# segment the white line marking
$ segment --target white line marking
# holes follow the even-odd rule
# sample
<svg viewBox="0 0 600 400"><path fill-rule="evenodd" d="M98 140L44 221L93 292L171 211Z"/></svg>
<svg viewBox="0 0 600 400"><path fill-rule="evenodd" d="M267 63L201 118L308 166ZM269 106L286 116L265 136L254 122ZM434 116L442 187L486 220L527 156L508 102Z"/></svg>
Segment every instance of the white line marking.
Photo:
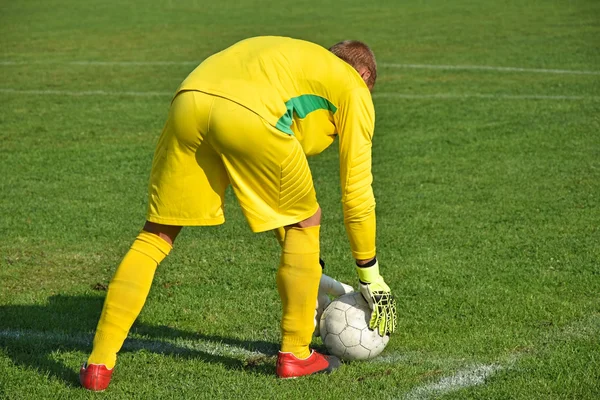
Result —
<svg viewBox="0 0 600 400"><path fill-rule="evenodd" d="M469 93L458 94L448 93L416 94L390 93L374 93L373 98L387 98L410 99L418 100L423 99L456 100L474 98L496 100L543 100L600 101L600 96L578 96L556 95L521 95L499 94ZM133 97L170 97L174 95L174 92L141 91L123 91L85 90L81 91L59 90L50 89L44 90L25 90L6 88L0 88L0 94L31 95L46 95L69 96L112 96L116 97L120 96Z"/></svg>
<svg viewBox="0 0 600 400"><path fill-rule="evenodd" d="M147 339L133 334L125 341L123 349L128 351L147 350L159 354L168 354L193 355L193 351L219 357L229 357L240 359L263 357L275 359L277 345L270 346L266 344L253 350L238 346L220 342L200 339L196 340L179 338L171 339ZM423 400L468 387L484 384L488 378L498 371L506 367L496 364L480 365L471 368L460 370L453 375L443 378L436 382L415 387L403 397L407 400ZM6 329L0 331L0 337L18 340L33 340L47 343L74 344L80 347L91 347L93 335L81 333L49 332L26 330L16 330ZM421 353L409 354L392 353L369 361L374 363L381 362L386 364L398 362L432 362L448 367L459 360L430 359ZM197 358L203 359L200 353Z"/></svg>
<svg viewBox="0 0 600 400"><path fill-rule="evenodd" d="M254 343L251 350L245 347L201 338L196 339L182 338L157 338L151 339L133 334L128 337L123 346L123 350L134 351L145 349L158 354L176 354L189 355L194 352L199 352L217 356L246 359L260 357L275 358L278 350L278 345L261 342ZM94 334L76 333L71 333L52 331L46 332L42 331L11 329L0 330L0 338L6 338L16 340L33 340L44 343L69 344L91 349ZM434 355L417 352L401 353L391 352L384 355L368 361L370 363L380 364L411 363L421 363L425 362L437 365L443 368L454 368L465 364L463 359L444 359Z"/></svg>
<svg viewBox="0 0 600 400"><path fill-rule="evenodd" d="M132 351L144 349L157 353L180 354L189 354L191 350L219 356L240 357L275 356L277 349L258 349L253 351L248 349L220 342L184 339L145 339L134 335L126 340L123 348ZM11 330L0 330L0 337L19 340L19 339L34 340L45 342L68 343L91 347L93 335L91 334L53 332L45 332L25 330Z"/></svg>
<svg viewBox="0 0 600 400"><path fill-rule="evenodd" d="M5 88L0 88L0 93L9 94L22 94L26 95L30 94L35 95L51 95L74 96L128 96L145 97L168 96L173 96L174 92L134 91L126 91L122 92L114 91L94 90L84 91L55 90L51 89L45 90L24 90Z"/></svg>
<svg viewBox="0 0 600 400"><path fill-rule="evenodd" d="M535 68L510 67L498 66L472 65L447 65L425 64L410 64L392 63L380 62L379 66L386 68L421 69L452 70L468 70L485 71L508 72L540 73L553 74L593 75L600 75L600 71ZM197 65L203 60L195 61L112 61L76 60L66 61L38 60L30 61L0 60L0 65L7 66L18 65L53 64L89 66L161 66L184 65Z"/></svg>
<svg viewBox="0 0 600 400"><path fill-rule="evenodd" d="M429 398L433 396L438 396L464 388L484 384L488 378L503 368L503 367L494 363L489 365L481 365L459 371L454 375L442 378L437 382L416 387L405 395L404 399L411 400L420 400Z"/></svg>
<svg viewBox="0 0 600 400"><path fill-rule="evenodd" d="M544 73L551 74L563 74L586 75L600 75L600 71L578 70L551 69L537 68L504 67L498 66L459 65L440 65L418 64L407 64L385 63L379 63L380 66L390 68L419 69L455 70L474 70L485 71L508 72Z"/></svg>
<svg viewBox="0 0 600 400"><path fill-rule="evenodd" d="M46 65L50 64L63 65L88 66L122 66L126 67L131 66L171 66L198 65L202 61L95 61L91 60L69 61L42 61L44 60L25 61L0 60L0 65L4 66L25 65L37 65L42 64Z"/></svg>
<svg viewBox="0 0 600 400"><path fill-rule="evenodd" d="M448 369L454 369L465 365L465 359L461 358L455 358L441 357L435 354L428 353L417 351L404 351L402 352L385 352L381 355L373 359L366 361L371 363L386 364L392 365L395 364L421 364L423 363L432 364L438 367Z"/></svg>
<svg viewBox="0 0 600 400"><path fill-rule="evenodd" d="M70 61L67 63L71 65L94 66L167 66L178 65L182 66L187 65L191 65L195 66L200 64L202 61Z"/></svg>
<svg viewBox="0 0 600 400"><path fill-rule="evenodd" d="M491 99L498 100L502 99L507 100L593 100L597 101L600 100L600 96L585 96L577 95L573 96L563 95L522 95L500 94L468 93L457 94L449 93L416 94L389 93L374 93L373 98L390 98L413 99L447 99L445 100L474 98L485 99Z"/></svg>

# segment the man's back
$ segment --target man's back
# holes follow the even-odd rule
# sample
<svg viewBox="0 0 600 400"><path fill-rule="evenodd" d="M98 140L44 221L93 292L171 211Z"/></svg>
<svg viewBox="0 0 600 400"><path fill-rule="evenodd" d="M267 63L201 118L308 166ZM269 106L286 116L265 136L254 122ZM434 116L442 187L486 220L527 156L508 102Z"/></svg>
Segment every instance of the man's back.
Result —
<svg viewBox="0 0 600 400"><path fill-rule="evenodd" d="M246 39L208 58L190 74L178 90L196 90L228 98L250 109L283 132L290 134L295 133L291 127L294 117L304 118L310 113L317 110L328 110L332 116L343 103L349 92L355 89L362 89L363 95L368 91L366 85L354 68L321 46L306 41L282 37L269 36Z"/></svg>
<svg viewBox="0 0 600 400"><path fill-rule="evenodd" d="M375 256L375 201L372 190L371 151L375 114L369 88L357 70L351 65L321 46L305 41L282 37L258 37L244 40L208 58L193 71L180 86L179 91L188 90L199 91L229 99L256 113L272 126L282 132L296 137L306 155L318 154L333 142L336 134L339 138L340 182L344 215L353 255L357 259L367 259Z"/></svg>

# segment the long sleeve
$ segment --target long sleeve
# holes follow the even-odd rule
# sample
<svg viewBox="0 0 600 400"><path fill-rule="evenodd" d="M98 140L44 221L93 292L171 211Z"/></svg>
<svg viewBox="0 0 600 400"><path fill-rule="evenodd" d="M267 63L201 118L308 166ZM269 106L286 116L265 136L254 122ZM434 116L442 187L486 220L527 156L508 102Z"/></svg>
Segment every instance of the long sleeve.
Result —
<svg viewBox="0 0 600 400"><path fill-rule="evenodd" d="M376 256L376 230L375 201L372 188L371 153L375 113L370 93L367 88L357 88L349 92L335 114L339 137L340 165L340 178L345 226L352 250L353 258L358 259L366 259Z"/></svg>

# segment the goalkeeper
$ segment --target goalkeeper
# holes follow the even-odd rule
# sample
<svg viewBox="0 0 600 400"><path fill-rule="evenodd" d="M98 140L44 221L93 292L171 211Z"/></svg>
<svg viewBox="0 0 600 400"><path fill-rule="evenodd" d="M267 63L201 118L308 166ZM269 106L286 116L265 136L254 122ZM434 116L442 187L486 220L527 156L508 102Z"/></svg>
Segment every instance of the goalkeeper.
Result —
<svg viewBox="0 0 600 400"><path fill-rule="evenodd" d="M319 263L319 234L321 217L307 157L322 152L338 137L342 200L345 225L353 256L356 260L360 289L372 308L371 327L383 335L392 333L396 325L395 301L379 272L375 242L376 223L371 168L371 148L374 129L374 110L371 94L377 76L375 58L369 47L359 41L344 41L328 49L309 42L284 37L258 37L242 41L206 59L183 82L175 94L166 123L156 147L150 176L147 221L117 269L110 283L94 339L92 352L80 372L81 385L90 390L104 390L109 384L119 350L146 300L157 266L169 253L182 226L220 225L225 221L223 207L225 190L230 184L253 232L275 230L282 247L277 284L283 307L281 326L282 340L275 373L282 378L296 377L334 370L341 363L337 358L320 354L309 349L314 327L314 312L322 270Z"/></svg>

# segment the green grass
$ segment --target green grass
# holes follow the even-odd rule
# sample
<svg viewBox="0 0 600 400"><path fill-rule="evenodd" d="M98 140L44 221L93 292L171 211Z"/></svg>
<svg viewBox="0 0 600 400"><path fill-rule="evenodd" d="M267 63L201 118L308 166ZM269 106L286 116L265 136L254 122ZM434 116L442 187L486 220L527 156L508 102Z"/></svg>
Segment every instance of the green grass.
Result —
<svg viewBox="0 0 600 400"><path fill-rule="evenodd" d="M166 1L38 1L0 2L0 398L301 398L594 399L600 397L600 103L600 3L591 0L551 1L358 2ZM189 228L183 231L171 256L160 267L148 301L123 350L111 388L103 395L90 394L78 386L77 369L87 356L108 280L144 221L147 179L154 145L165 119L171 94L198 61L242 38L262 34L292 35L326 45L348 38L363 39L373 47L381 64L375 99L377 118L373 165L378 221L378 253L386 279L397 295L400 306L399 330L378 360L346 364L333 375L282 382L273 377L280 311L275 283L279 247L270 234L252 235L233 196L228 192L226 225L212 228ZM343 226L339 195L336 145L310 161L323 214L322 252L330 275L352 284L356 278ZM508 67L597 72L590 74L464 69L406 68L405 64ZM467 371L494 370L477 380ZM93 64L124 61L149 64ZM123 94L157 92L152 96Z"/></svg>

